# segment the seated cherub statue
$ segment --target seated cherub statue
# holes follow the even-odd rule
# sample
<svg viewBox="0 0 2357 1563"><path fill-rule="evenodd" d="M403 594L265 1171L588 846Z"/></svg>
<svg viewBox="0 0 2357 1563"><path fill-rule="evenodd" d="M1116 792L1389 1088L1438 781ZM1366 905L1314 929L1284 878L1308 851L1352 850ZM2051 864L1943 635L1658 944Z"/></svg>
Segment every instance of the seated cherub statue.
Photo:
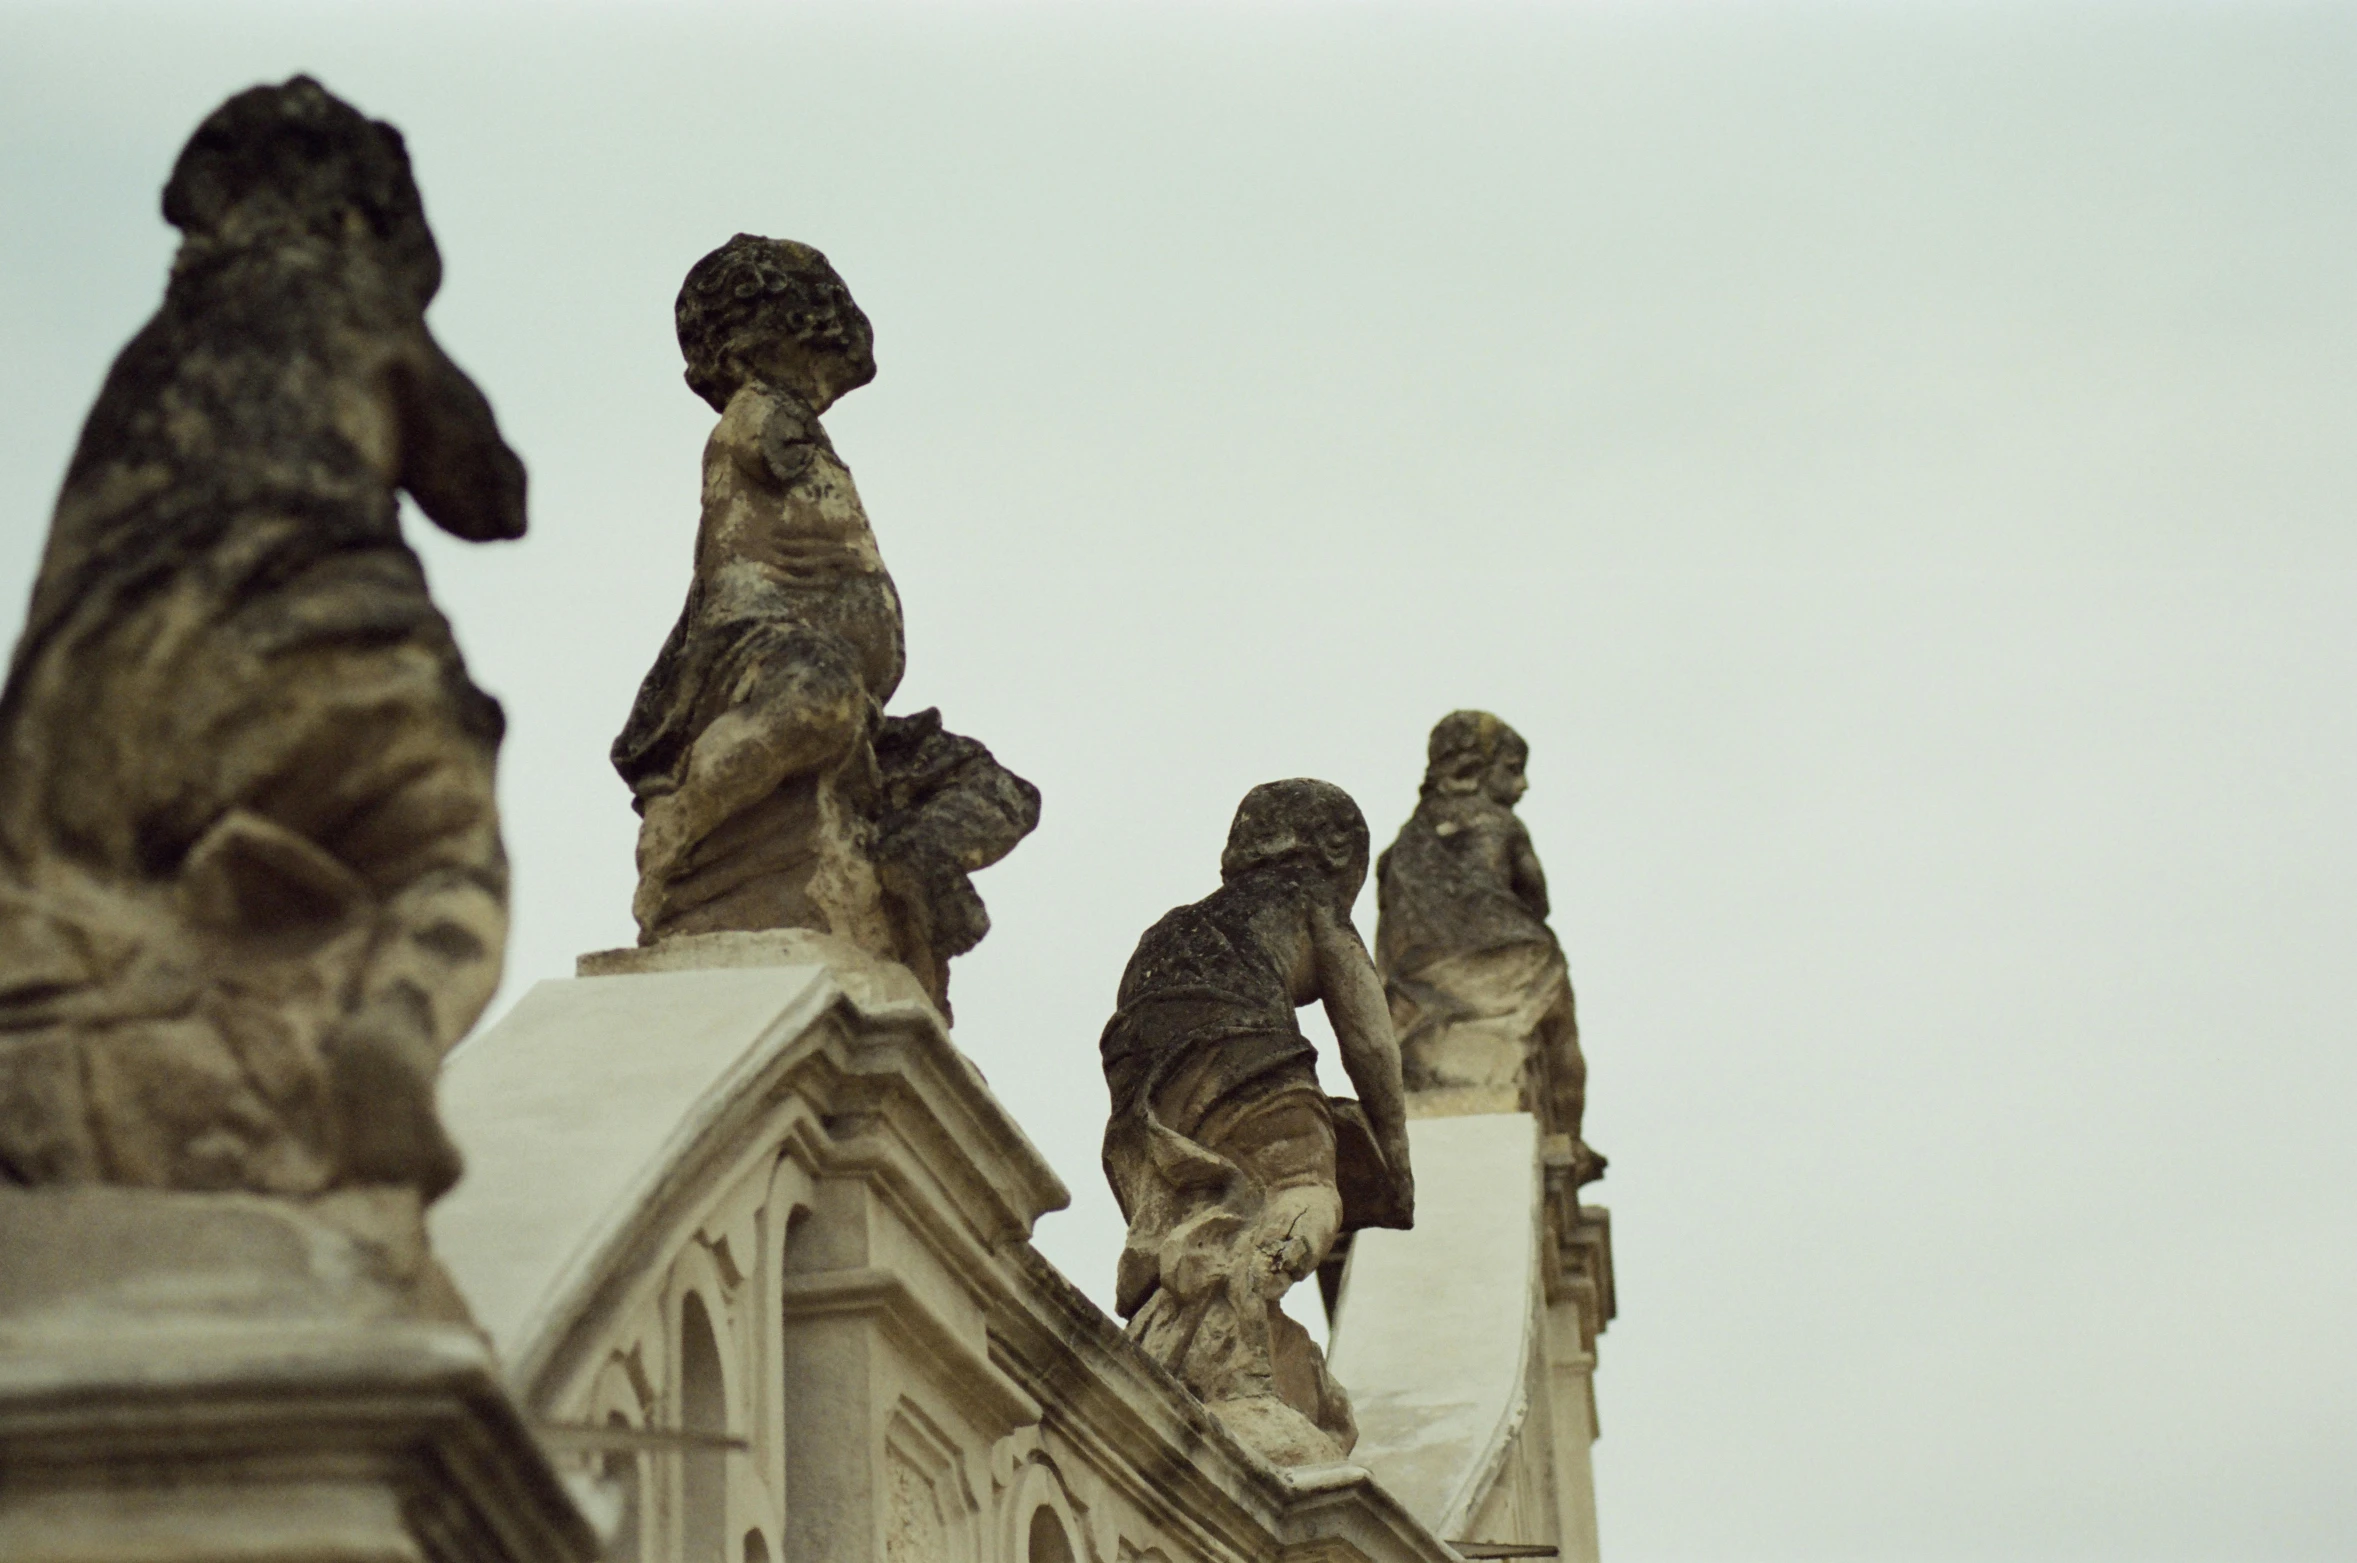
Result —
<svg viewBox="0 0 2357 1563"><path fill-rule="evenodd" d="M525 476L478 389L442 352L422 319L441 269L399 134L300 78L238 94L205 120L180 156L164 194L164 214L184 235L162 307L116 360L72 458L0 706L0 1181L309 1196L362 1194L409 1221L459 1170L432 1103L439 1060L490 1000L502 966L508 880L492 784L502 713L473 683L399 527L399 489L448 532L477 541L523 533Z"/></svg>
<svg viewBox="0 0 2357 1563"><path fill-rule="evenodd" d="M906 962L946 1012L946 961L979 940L988 923L965 875L998 860L1037 823L1038 793L972 740L941 732L937 712L887 720L881 710L901 681L905 655L900 603L853 483L818 419L841 396L874 378L872 328L823 254L803 244L739 234L692 268L677 299L676 320L689 385L722 414L704 450L701 515L689 596L611 753L642 817L634 909L643 945L686 934L801 927L840 935L873 955Z"/></svg>
<svg viewBox="0 0 2357 1563"><path fill-rule="evenodd" d="M1102 1161L1130 1229L1117 1274L1117 1304L1133 1340L1195 1392L1241 1440L1280 1466L1340 1459L1357 1438L1348 1400L1305 1331L1282 1311L1281 1296L1325 1260L1341 1233L1365 1226L1411 1226L1414 1197L1397 1056L1376 973L1349 915L1367 871L1368 830L1353 800L1332 784L1299 778L1255 787L1239 806L1221 862L1222 888L1199 902L1173 910L1144 934L1126 970L1100 1046L1112 1104ZM1327 1097L1317 1080L1314 1051L1295 1021L1296 1008L1322 1001L1360 1102Z"/></svg>
<svg viewBox="0 0 2357 1563"><path fill-rule="evenodd" d="M1399 1045L1411 1111L1423 1116L1532 1110L1548 1132L1569 1138L1578 1183L1601 1177L1606 1160L1581 1140L1586 1076L1565 955L1546 922L1549 906L1545 875L1514 805L1526 791L1527 744L1511 727L1486 712L1458 711L1440 720L1430 735L1427 770L1416 810L1377 864L1378 905L1377 952Z"/></svg>

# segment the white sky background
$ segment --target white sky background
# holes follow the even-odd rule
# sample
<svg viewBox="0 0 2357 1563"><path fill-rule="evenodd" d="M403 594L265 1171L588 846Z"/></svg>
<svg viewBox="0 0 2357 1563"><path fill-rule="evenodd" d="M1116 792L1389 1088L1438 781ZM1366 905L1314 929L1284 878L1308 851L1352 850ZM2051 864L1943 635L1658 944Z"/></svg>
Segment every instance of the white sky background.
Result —
<svg viewBox="0 0 2357 1563"><path fill-rule="evenodd" d="M882 376L829 417L907 602L911 669L896 710L934 703L1047 794L1042 829L981 882L997 931L955 970L960 1038L1075 1191L1038 1240L1086 1288L1107 1295L1118 1224L1094 1161L1105 1103L1093 1045L1135 936L1165 908L1211 889L1225 820L1248 784L1307 773L1347 786L1384 842L1411 807L1428 725L1455 705L1494 708L1532 741L1528 819L1551 873L1592 1061L1592 1138L1609 1153L1622 1315L1604 1342L1597 1463L1605 1547L1614 1560L2325 1559L2357 1553L2357 1024L2357 436L2357 11L2171 6L889 8L229 6L178 9L0 5L0 633L12 634L62 466L108 361L159 300L171 243L156 197L181 140L230 91L302 69L406 133L448 267L435 329L486 388L532 475L532 538L478 550L417 528L441 602L512 723L502 778L517 889L507 1002L584 950L628 942L632 815L602 756L684 591L707 409L681 386L669 305L688 264L739 228L817 243L877 323Z"/></svg>

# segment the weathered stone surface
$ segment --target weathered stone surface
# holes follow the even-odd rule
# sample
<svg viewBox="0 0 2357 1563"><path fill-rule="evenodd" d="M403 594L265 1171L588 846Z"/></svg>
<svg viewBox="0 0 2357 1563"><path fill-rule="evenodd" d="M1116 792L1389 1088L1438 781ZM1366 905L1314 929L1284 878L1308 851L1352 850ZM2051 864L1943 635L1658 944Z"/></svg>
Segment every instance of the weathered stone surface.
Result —
<svg viewBox="0 0 2357 1563"><path fill-rule="evenodd" d="M1459 710L1442 719L1431 733L1428 767L1417 809L1378 862L1377 956L1399 1045L1410 1112L1419 1116L1532 1110L1548 1133L1567 1135L1576 1148L1578 1183L1601 1177L1606 1161L1580 1139L1586 1079L1565 955L1546 922L1549 909L1544 873L1514 805L1526 790L1527 743L1490 713Z"/></svg>
<svg viewBox="0 0 2357 1563"><path fill-rule="evenodd" d="M524 474L477 387L445 356L422 320L441 270L399 135L300 78L238 94L206 120L182 152L164 194L164 215L184 233L162 308L116 360L73 456L0 706L0 1180L33 1185L117 1184L314 1198L349 1189L405 1190L406 1224L459 1170L432 1108L437 1063L493 994L503 957L507 879L492 788L501 709L472 683L398 523L397 490L462 539L514 538L524 532Z"/></svg>
<svg viewBox="0 0 2357 1563"><path fill-rule="evenodd" d="M1414 1201L1396 1052L1378 978L1348 914L1365 877L1369 844L1364 818L1346 794L1324 781L1291 780L1255 787L1239 807L1222 860L1222 887L1204 900L1172 911L1145 933L1126 970L1100 1046L1113 1107L1103 1152L1106 1173L1130 1227L1117 1275L1117 1306L1134 1341L1188 1385L1241 1440L1280 1466L1339 1459L1356 1439L1348 1401L1306 1333L1279 1306L1285 1291L1318 1268L1342 1232L1368 1226L1410 1226ZM1322 1000L1361 1103L1326 1096L1293 1011Z"/></svg>
<svg viewBox="0 0 2357 1563"><path fill-rule="evenodd" d="M676 318L690 386L723 414L704 452L703 505L690 595L611 752L642 816L635 910L642 944L719 931L799 927L837 934L875 955L908 963L946 1014L947 962L983 937L989 921L967 875L1000 859L1038 822L1038 791L998 765L979 742L943 731L937 711L886 719L881 710L901 681L905 654L899 601L854 486L818 419L836 400L875 376L871 327L824 256L806 245L740 234L694 267L679 295Z"/></svg>

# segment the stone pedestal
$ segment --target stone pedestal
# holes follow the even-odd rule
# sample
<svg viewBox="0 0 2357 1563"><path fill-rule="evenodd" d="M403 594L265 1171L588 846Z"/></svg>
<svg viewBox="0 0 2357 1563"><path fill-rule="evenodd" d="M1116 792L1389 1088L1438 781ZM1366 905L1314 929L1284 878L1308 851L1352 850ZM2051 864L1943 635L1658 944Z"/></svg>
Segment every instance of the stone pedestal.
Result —
<svg viewBox="0 0 2357 1563"><path fill-rule="evenodd" d="M448 1296L421 1248L390 1251L365 1234L383 1229L340 1208L324 1220L290 1204L241 1196L92 1189L0 1191L0 1556L16 1563L576 1563L597 1554L596 1535L501 1386L487 1343L467 1323L432 1317L434 1300Z"/></svg>

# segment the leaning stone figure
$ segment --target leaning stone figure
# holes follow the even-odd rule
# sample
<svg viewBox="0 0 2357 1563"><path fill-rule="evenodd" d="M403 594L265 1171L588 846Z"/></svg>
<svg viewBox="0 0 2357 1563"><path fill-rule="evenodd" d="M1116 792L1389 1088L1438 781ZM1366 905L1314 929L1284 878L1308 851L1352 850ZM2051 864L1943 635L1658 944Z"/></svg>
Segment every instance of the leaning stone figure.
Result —
<svg viewBox="0 0 2357 1563"><path fill-rule="evenodd" d="M114 363L72 458L0 705L0 1183L236 1192L314 1200L374 1189L407 1224L460 1170L433 1108L438 1061L492 997L503 959L508 881L492 787L501 708L473 683L400 528L396 492L406 490L437 525L469 541L521 536L526 478L479 389L443 354L422 318L441 271L400 136L300 77L236 95L205 121L180 155L163 197L164 215L184 234L162 307Z"/></svg>
<svg viewBox="0 0 2357 1563"><path fill-rule="evenodd" d="M1038 822L1038 791L998 765L980 743L943 730L936 710L889 719L881 711L901 681L905 657L900 603L853 483L818 418L876 373L870 325L823 254L803 244L739 234L693 267L677 299L676 322L690 387L722 414L704 450L702 508L690 594L611 753L642 817L634 907L643 946L681 935L781 928L816 928L908 966L946 1013L947 962L982 939L989 921L967 875L1000 859Z"/></svg>
<svg viewBox="0 0 2357 1563"><path fill-rule="evenodd" d="M1222 887L1200 902L1173 910L1144 934L1125 972L1100 1047L1112 1103L1102 1161L1130 1229L1117 1272L1117 1306L1134 1341L1189 1386L1240 1439L1280 1466L1339 1459L1357 1440L1348 1400L1305 1331L1280 1308L1283 1293L1318 1268L1341 1233L1367 1226L1410 1227L1414 1198L1397 1056L1376 973L1349 915L1367 873L1368 830L1353 800L1331 784L1302 778L1255 787L1239 806L1221 862ZM1361 1103L1326 1096L1294 1011L1322 1000Z"/></svg>
<svg viewBox="0 0 2357 1563"><path fill-rule="evenodd" d="M1527 743L1511 728L1488 712L1457 711L1442 719L1431 733L1420 803L1378 863L1377 952L1399 1045L1411 1111L1423 1116L1532 1110L1550 1132L1570 1137L1579 1184L1601 1177L1606 1161L1580 1139L1586 1078L1565 955L1546 922L1549 906L1544 874L1514 805L1526 790Z"/></svg>

